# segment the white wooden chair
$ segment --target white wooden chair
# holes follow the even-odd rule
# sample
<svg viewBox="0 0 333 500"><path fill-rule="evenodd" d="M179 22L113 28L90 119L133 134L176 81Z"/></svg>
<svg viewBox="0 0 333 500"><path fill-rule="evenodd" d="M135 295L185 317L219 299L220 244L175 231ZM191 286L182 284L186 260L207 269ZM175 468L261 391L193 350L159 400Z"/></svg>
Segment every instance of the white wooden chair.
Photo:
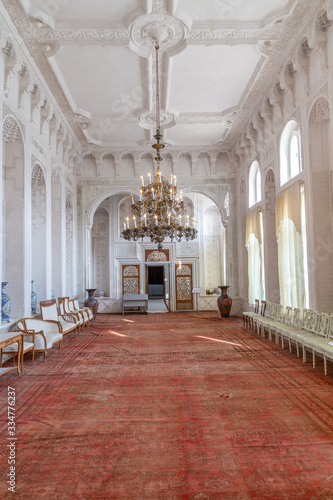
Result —
<svg viewBox="0 0 333 500"><path fill-rule="evenodd" d="M44 352L44 361L46 361L47 352L56 344L59 344L60 348L63 344L63 334L62 334L59 322L48 321L44 321L40 319L30 318L24 318L19 320L16 324L17 329L24 334L28 342L34 342L34 346L35 352Z"/></svg>
<svg viewBox="0 0 333 500"><path fill-rule="evenodd" d="M69 301L69 297L59 297L58 299L60 315L62 316L71 315L75 316L79 324L79 332L81 328L81 327L85 326L85 320L83 314L80 312L74 312L70 310Z"/></svg>
<svg viewBox="0 0 333 500"><path fill-rule="evenodd" d="M55 298L51 300L41 301L40 306L41 315L43 320L47 321L60 322L61 331L64 335L73 331L76 338L77 330L79 327L79 322L76 316L72 314L60 315L58 313L57 307Z"/></svg>

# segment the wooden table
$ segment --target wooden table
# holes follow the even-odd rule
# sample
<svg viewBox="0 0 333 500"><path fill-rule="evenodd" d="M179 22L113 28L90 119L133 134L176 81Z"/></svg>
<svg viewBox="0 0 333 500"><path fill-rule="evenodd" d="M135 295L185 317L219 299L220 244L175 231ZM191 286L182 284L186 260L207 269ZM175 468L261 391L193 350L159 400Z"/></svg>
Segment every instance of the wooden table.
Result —
<svg viewBox="0 0 333 500"><path fill-rule="evenodd" d="M5 347L16 342L18 343L17 366L3 367L0 368L0 375L1 375L10 370L17 368L18 373L20 375L22 371L21 364L23 365L22 355L23 349L23 334L16 332L8 332L4 333L0 333L0 349Z"/></svg>
<svg viewBox="0 0 333 500"><path fill-rule="evenodd" d="M146 312L148 307L148 294L130 294L126 295L123 295L122 300L122 311L124 316L125 310L124 312L125 307L136 307L136 306L140 307L140 311Z"/></svg>

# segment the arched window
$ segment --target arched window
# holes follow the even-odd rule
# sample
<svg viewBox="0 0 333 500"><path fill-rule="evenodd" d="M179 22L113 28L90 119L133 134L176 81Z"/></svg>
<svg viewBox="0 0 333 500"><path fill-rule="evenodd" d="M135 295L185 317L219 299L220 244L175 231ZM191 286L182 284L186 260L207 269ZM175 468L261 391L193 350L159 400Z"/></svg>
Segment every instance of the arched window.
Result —
<svg viewBox="0 0 333 500"><path fill-rule="evenodd" d="M291 120L286 125L281 136L280 147L280 185L284 184L292 178L298 175L302 169L301 154L300 133L297 122L295 120Z"/></svg>
<svg viewBox="0 0 333 500"><path fill-rule="evenodd" d="M249 207L251 207L257 203L261 201L261 175L259 163L255 160L250 167L249 180Z"/></svg>

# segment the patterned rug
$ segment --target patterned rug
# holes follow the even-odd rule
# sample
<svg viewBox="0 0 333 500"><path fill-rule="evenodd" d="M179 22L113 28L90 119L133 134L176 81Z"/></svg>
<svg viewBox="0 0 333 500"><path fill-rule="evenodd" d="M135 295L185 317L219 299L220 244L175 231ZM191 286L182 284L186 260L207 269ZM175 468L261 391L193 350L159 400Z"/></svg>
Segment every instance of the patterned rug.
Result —
<svg viewBox="0 0 333 500"><path fill-rule="evenodd" d="M292 353L244 329L239 318L220 319L217 312L189 313L98 315L96 322L76 337L66 336L63 348L54 348L44 363L39 353L33 366L27 354L22 377L10 372L1 377L1 449L0 498L22 500L113 499L164 500L254 499L333 500L333 365L329 362L329 374L325 378L321 360L313 370L310 360L305 364ZM16 390L16 494L8 490L9 456L7 420L7 401L8 385Z"/></svg>

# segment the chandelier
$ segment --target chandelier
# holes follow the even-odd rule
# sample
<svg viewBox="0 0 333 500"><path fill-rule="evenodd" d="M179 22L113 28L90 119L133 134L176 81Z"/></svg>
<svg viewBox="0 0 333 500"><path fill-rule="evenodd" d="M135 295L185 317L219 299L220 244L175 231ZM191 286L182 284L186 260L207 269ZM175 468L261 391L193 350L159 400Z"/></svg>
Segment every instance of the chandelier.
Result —
<svg viewBox="0 0 333 500"><path fill-rule="evenodd" d="M145 185L144 179L141 175L142 186L140 190L140 200L135 204L133 195L131 195L132 201L131 209L132 213L131 227L129 216L124 223L124 229L121 234L124 239L130 241L136 241L141 238L148 237L150 241L158 245L158 250L162 252L162 244L165 238L169 237L171 241L192 240L196 238L198 232L196 228L197 224L194 216L191 222L189 216L185 214L185 209L182 190L178 193L176 176L172 175L169 182L161 175L160 165L162 158L160 153L164 146L160 129L159 71L158 54L159 46L157 41L155 45L156 53L156 133L154 136L157 142L151 146L156 150L155 162L156 160L156 174L152 179L150 174L148 174L148 184Z"/></svg>

